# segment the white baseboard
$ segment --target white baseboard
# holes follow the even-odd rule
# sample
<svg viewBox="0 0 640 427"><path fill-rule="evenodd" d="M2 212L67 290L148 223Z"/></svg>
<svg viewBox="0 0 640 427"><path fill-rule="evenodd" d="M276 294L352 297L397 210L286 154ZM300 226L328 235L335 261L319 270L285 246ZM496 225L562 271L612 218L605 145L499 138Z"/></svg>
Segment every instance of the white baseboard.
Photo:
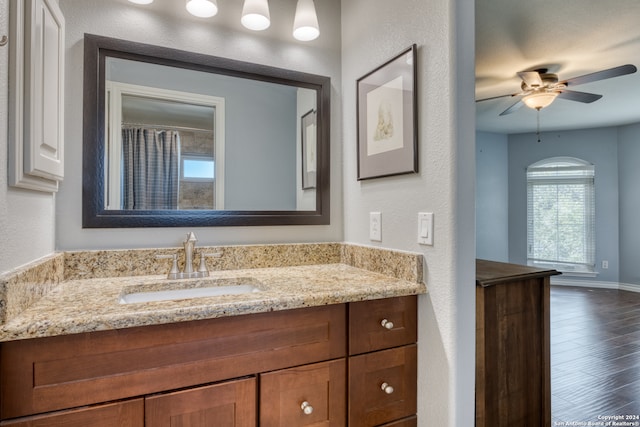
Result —
<svg viewBox="0 0 640 427"><path fill-rule="evenodd" d="M640 284L628 284L616 282L595 281L589 280L575 280L556 277L551 277L551 284L559 286L587 287L591 288L612 289L636 292L640 292Z"/></svg>
<svg viewBox="0 0 640 427"><path fill-rule="evenodd" d="M640 285L638 284L630 284L620 283L619 285L619 289L622 290L634 292L640 292Z"/></svg>

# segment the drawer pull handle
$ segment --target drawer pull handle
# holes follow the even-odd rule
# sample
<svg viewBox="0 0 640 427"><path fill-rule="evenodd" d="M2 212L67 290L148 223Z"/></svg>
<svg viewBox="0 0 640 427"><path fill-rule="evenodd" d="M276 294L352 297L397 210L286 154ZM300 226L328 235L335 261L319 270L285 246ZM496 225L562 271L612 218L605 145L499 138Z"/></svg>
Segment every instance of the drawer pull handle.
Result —
<svg viewBox="0 0 640 427"><path fill-rule="evenodd" d="M394 326L393 322L385 318L381 322L382 327L387 328L385 329L390 330L394 328Z"/></svg>
<svg viewBox="0 0 640 427"><path fill-rule="evenodd" d="M314 409L313 408L309 402L305 401L301 403L301 408L304 414L308 415L312 414Z"/></svg>
<svg viewBox="0 0 640 427"><path fill-rule="evenodd" d="M385 392L387 394L391 394L394 392L394 388L390 385L388 383L384 382L381 386L381 390Z"/></svg>

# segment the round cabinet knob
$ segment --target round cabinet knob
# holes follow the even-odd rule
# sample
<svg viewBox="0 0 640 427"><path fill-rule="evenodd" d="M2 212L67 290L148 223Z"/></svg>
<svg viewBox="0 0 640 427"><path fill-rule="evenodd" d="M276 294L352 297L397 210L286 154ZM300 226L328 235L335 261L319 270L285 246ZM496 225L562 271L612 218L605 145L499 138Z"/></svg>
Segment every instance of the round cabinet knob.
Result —
<svg viewBox="0 0 640 427"><path fill-rule="evenodd" d="M394 388L390 385L388 383L384 382L381 386L381 390L385 392L387 394L391 394L394 392Z"/></svg>
<svg viewBox="0 0 640 427"><path fill-rule="evenodd" d="M387 328L385 329L390 330L394 328L394 326L393 322L385 318L381 322L382 327Z"/></svg>
<svg viewBox="0 0 640 427"><path fill-rule="evenodd" d="M313 408L309 402L305 401L301 404L301 408L304 414L309 415L313 413Z"/></svg>

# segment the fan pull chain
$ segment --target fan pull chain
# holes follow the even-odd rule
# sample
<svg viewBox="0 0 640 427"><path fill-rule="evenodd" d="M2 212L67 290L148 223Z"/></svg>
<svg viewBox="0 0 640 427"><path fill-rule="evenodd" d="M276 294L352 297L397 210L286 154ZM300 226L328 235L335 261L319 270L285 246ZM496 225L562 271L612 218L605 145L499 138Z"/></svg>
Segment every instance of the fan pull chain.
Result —
<svg viewBox="0 0 640 427"><path fill-rule="evenodd" d="M539 143L541 142L540 133L540 109L542 108L536 108L537 112L537 133L536 131L537 138L537 142Z"/></svg>

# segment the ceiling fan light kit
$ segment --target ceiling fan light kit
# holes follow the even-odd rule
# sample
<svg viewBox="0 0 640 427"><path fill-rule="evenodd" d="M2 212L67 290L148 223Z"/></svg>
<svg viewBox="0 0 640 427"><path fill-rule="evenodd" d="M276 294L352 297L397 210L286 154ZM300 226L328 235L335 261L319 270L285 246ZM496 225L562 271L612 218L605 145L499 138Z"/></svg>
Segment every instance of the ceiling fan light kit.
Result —
<svg viewBox="0 0 640 427"><path fill-rule="evenodd" d="M522 100L527 107L534 109L539 110L548 106L555 100L559 93L550 91L544 91L540 92L534 92L530 94L523 97Z"/></svg>
<svg viewBox="0 0 640 427"><path fill-rule="evenodd" d="M571 90L566 89L578 85L635 73L637 69L632 63L572 78L567 80L559 81L557 74L549 73L547 69L539 69L531 71L525 71L516 73L522 80L520 92L512 94L503 95L477 100L476 102L486 101L506 97L522 96L523 97L500 113L501 116L515 112L523 105L533 109L539 110L548 106L557 98L584 103L590 103L600 99L602 95Z"/></svg>

